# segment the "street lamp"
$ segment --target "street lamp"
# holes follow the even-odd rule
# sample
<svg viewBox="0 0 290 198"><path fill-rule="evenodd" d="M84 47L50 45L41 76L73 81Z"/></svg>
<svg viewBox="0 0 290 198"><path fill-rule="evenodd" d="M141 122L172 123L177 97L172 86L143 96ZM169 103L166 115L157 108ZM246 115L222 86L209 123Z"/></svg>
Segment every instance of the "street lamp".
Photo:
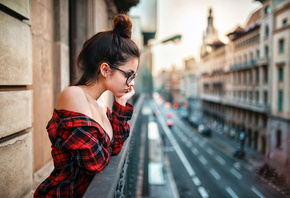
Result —
<svg viewBox="0 0 290 198"><path fill-rule="evenodd" d="M160 44L164 44L172 41L172 42L176 43L181 41L182 36L181 34L177 34L175 35L170 37L166 39L164 39L160 41L155 42L150 44L143 49L142 52L144 52L152 47Z"/></svg>
<svg viewBox="0 0 290 198"><path fill-rule="evenodd" d="M166 43L171 41L175 42L179 42L181 40L182 36L183 35L178 34L162 41L162 43Z"/></svg>

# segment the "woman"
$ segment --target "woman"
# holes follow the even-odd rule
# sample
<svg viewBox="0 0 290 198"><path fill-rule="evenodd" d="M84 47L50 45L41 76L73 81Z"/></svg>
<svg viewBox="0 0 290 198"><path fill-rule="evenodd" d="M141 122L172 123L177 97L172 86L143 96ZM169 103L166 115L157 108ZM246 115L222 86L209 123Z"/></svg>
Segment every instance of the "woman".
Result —
<svg viewBox="0 0 290 198"><path fill-rule="evenodd" d="M131 118L133 111L133 106L127 102L134 94L134 82L139 62L140 52L136 44L130 39L132 27L132 23L129 17L123 14L118 14L113 21L114 29L110 31L99 32L84 43L82 50L78 57L77 63L82 72L82 76L78 82L62 91L59 97L54 110L52 118L47 125L47 129L52 145L52 155L55 167L51 175L36 189L34 197L81 197L88 187L95 174L103 170L108 164L110 160L110 156L118 154L121 150L126 139L129 135L130 126L127 121ZM101 102L101 94L107 90L111 91L115 95L112 111Z"/></svg>

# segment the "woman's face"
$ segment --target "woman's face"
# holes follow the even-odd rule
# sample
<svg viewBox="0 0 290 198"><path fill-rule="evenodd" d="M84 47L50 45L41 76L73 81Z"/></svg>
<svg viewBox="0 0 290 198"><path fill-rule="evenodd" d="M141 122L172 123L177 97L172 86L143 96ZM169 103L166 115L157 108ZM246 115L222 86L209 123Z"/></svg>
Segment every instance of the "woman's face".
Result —
<svg viewBox="0 0 290 198"><path fill-rule="evenodd" d="M120 97L127 93L129 88L132 86L134 86L134 80L133 80L127 84L128 75L126 74L125 73L125 72L131 75L132 75L136 74L138 66L138 60L137 58L133 58L123 65L121 65L117 68L119 69L112 68L115 66L111 66L111 70L113 71L112 75L108 76L106 84L107 84L107 89L111 91L115 96Z"/></svg>

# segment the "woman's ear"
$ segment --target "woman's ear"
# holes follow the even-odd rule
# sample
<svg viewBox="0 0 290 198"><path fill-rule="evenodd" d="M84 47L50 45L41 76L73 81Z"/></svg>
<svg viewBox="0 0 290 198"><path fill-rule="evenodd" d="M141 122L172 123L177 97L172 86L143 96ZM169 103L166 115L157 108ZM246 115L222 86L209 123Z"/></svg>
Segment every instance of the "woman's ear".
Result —
<svg viewBox="0 0 290 198"><path fill-rule="evenodd" d="M107 77L109 75L109 71L110 69L108 64L106 63L102 63L100 66L100 73L101 73L103 77Z"/></svg>

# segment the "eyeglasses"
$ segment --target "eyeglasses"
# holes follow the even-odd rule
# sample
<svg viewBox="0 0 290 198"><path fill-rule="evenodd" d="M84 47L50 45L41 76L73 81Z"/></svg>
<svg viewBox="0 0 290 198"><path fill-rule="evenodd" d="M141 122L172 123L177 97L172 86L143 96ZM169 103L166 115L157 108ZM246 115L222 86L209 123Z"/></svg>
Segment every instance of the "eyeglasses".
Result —
<svg viewBox="0 0 290 198"><path fill-rule="evenodd" d="M126 83L127 84L131 83L135 78L137 74L137 73L132 74L124 71L113 65L109 63L107 63L109 66L120 71L125 74L126 78L127 78Z"/></svg>

